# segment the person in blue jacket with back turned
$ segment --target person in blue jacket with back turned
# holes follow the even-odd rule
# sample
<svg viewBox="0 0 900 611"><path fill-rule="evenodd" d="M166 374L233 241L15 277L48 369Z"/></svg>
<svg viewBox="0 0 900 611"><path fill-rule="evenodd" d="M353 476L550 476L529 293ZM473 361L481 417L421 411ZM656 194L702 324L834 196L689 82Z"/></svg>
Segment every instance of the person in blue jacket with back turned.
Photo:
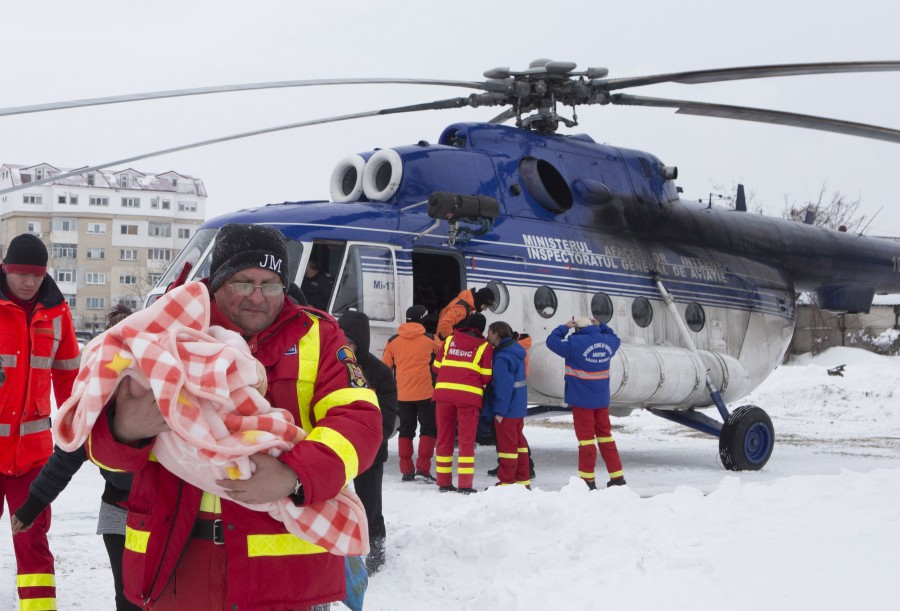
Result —
<svg viewBox="0 0 900 611"><path fill-rule="evenodd" d="M521 484L530 489L529 464L529 448L523 431L524 418L527 414L527 391L525 357L525 350L519 343L509 324L499 320L488 327L487 339L494 349L492 364L493 378L485 397L482 414L492 418L495 424L498 459L498 485Z"/></svg>
<svg viewBox="0 0 900 611"><path fill-rule="evenodd" d="M606 486L625 485L621 461L612 435L609 414L610 391L609 384L609 367L610 361L621 344L621 340L609 326L587 317L573 318L564 325L560 325L551 332L546 341L547 347L556 354L565 358L565 400L572 409L575 431L579 444L579 475L591 490L596 489L595 471L598 444L610 478ZM568 332L574 328L574 333L567 338Z"/></svg>

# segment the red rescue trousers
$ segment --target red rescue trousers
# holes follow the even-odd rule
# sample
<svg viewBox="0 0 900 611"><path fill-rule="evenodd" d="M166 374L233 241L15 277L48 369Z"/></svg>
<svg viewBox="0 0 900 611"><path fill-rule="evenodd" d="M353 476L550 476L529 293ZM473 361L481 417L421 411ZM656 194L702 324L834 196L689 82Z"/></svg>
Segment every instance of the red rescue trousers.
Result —
<svg viewBox="0 0 900 611"><path fill-rule="evenodd" d="M495 417L496 444L498 455L498 478L502 486L515 483L530 486L530 472L529 457L527 441L524 435L524 418L512 418L506 417L499 423Z"/></svg>
<svg viewBox="0 0 900 611"><path fill-rule="evenodd" d="M458 488L473 488L475 439L480 408L472 405L458 405L448 402L436 402L436 415L438 434L436 458L436 483L439 487L452 485L452 465L455 439L458 425L458 460L457 464Z"/></svg>
<svg viewBox="0 0 900 611"><path fill-rule="evenodd" d="M579 443L579 458L578 465L579 475L582 479L593 481L595 477L596 456L598 446L608 472L611 479L623 476L622 464L612 435L608 408L597 408L591 409L572 406L575 433Z"/></svg>
<svg viewBox="0 0 900 611"><path fill-rule="evenodd" d="M54 557L50 551L47 536L51 521L51 510L49 506L36 518L29 529L13 536L13 546L17 564L17 583L20 609L29 609L40 610L57 608L55 582ZM42 468L38 467L18 477L9 476L0 474L0 515L2 515L4 497L8 507L15 509L21 506L27 499L30 485Z"/></svg>

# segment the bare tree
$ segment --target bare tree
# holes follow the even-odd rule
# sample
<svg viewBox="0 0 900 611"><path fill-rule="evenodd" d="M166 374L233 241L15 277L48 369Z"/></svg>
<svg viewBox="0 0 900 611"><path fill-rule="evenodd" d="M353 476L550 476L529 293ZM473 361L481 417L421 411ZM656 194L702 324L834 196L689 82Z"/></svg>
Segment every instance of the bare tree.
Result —
<svg viewBox="0 0 900 611"><path fill-rule="evenodd" d="M792 203L786 195L783 214L784 218L805 222L808 216L812 214L812 223L816 226L838 229L842 227L847 231L852 233L857 231L867 219L866 215L859 215L861 199L852 200L843 194L835 190L829 197L824 183L815 202L810 201L802 204Z"/></svg>

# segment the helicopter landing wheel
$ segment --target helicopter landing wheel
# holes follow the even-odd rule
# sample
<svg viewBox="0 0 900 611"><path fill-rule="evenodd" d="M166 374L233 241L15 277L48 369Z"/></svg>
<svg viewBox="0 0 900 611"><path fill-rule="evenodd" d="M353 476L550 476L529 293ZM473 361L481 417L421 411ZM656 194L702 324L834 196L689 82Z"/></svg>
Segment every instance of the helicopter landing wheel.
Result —
<svg viewBox="0 0 900 611"><path fill-rule="evenodd" d="M723 465L726 469L735 471L748 470L760 470L770 458L774 444L774 430L771 420L764 410L754 405L746 405L737 409L729 415L721 430L719 440L719 452Z"/></svg>

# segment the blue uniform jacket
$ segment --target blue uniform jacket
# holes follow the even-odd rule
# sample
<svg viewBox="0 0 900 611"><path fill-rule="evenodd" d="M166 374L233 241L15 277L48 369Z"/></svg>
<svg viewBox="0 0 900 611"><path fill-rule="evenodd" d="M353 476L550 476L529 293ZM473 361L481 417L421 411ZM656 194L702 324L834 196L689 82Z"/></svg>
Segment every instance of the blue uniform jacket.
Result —
<svg viewBox="0 0 900 611"><path fill-rule="evenodd" d="M610 399L609 376L609 363L622 342L612 329L604 323L577 329L567 338L569 327L561 324L551 332L546 341L547 347L556 354L565 358L565 390L564 399L571 406L586 408L608 408Z"/></svg>
<svg viewBox="0 0 900 611"><path fill-rule="evenodd" d="M517 342L515 337L506 338L494 349L492 366L493 378L484 402L482 414L491 418L496 415L513 418L524 418L527 414L527 395L525 359L526 353L523 347Z"/></svg>

